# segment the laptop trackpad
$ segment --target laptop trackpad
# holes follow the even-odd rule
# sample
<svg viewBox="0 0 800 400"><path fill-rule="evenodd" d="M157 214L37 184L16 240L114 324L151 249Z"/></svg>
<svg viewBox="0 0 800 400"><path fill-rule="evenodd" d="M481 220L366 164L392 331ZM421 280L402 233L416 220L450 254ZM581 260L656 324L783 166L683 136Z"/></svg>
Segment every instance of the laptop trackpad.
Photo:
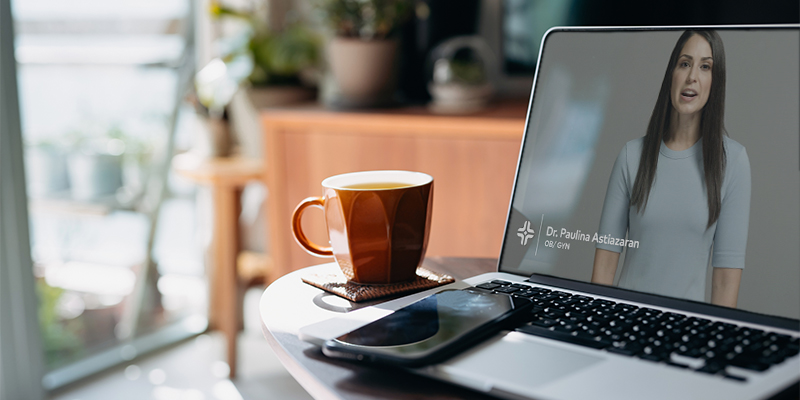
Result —
<svg viewBox="0 0 800 400"><path fill-rule="evenodd" d="M487 341L462 355L448 361L442 367L448 375L481 380L487 388L520 384L530 388L548 384L584 369L604 360L602 355L596 356L577 351L573 351L555 344L551 345L525 334L517 332L511 332L503 336Z"/></svg>

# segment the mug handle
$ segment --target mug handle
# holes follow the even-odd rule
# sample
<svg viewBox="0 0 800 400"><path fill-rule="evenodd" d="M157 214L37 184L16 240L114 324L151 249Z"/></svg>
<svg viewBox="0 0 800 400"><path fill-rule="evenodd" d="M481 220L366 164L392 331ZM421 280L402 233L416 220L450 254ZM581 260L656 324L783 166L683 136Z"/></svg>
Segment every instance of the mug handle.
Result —
<svg viewBox="0 0 800 400"><path fill-rule="evenodd" d="M322 247L310 241L306 236L302 230L301 219L303 213L307 207L316 207L324 210L324 199L321 197L309 197L300 202L293 212L292 219L292 231L295 239L299 245L312 255L323 257L333 257L332 247Z"/></svg>

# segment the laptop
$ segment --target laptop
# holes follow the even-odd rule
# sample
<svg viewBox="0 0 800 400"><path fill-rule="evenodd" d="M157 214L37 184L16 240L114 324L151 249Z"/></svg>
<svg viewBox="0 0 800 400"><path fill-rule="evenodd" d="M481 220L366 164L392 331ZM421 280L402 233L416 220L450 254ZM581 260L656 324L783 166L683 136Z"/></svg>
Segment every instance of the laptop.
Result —
<svg viewBox="0 0 800 400"><path fill-rule="evenodd" d="M529 105L526 124L497 272L476 276L452 285L529 298L536 304L527 321L443 362L411 371L508 399L765 398L795 392L800 378L800 70L800 26L628 28L553 28L543 38ZM300 329L301 339L318 345L380 317L367 308ZM441 288L383 303L382 309L397 309Z"/></svg>

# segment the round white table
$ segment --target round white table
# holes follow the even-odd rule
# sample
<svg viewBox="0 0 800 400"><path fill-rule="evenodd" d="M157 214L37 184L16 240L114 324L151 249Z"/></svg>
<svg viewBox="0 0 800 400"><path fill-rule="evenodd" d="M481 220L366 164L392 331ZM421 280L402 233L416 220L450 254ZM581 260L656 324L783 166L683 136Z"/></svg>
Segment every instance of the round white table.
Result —
<svg viewBox="0 0 800 400"><path fill-rule="evenodd" d="M262 295L259 308L264 335L282 363L303 388L317 399L490 399L486 395L417 375L397 368L374 366L326 358L318 347L300 340L298 333L301 327L342 315L346 312L392 299L388 298L368 302L354 303L302 282L301 275L310 272L325 272L336 271L338 265L330 263L310 267L287 274L270 285ZM496 259L458 258L427 258L422 265L432 271L448 274L460 279L496 270Z"/></svg>

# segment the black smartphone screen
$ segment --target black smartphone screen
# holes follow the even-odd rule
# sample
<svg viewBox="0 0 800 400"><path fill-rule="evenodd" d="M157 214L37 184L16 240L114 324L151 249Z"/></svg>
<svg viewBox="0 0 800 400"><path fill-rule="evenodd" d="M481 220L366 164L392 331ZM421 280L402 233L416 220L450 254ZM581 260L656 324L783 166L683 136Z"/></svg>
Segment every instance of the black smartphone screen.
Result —
<svg viewBox="0 0 800 400"><path fill-rule="evenodd" d="M404 307L387 316L328 342L325 347L325 353L334 356L348 356L342 352L370 357L370 359L385 359L397 361L408 360L418 360L429 357L451 345L469 341L464 339L474 339L483 334L501 330L497 323L509 317L513 311L518 310L529 304L528 300L515 298L511 296L462 290L445 290Z"/></svg>

